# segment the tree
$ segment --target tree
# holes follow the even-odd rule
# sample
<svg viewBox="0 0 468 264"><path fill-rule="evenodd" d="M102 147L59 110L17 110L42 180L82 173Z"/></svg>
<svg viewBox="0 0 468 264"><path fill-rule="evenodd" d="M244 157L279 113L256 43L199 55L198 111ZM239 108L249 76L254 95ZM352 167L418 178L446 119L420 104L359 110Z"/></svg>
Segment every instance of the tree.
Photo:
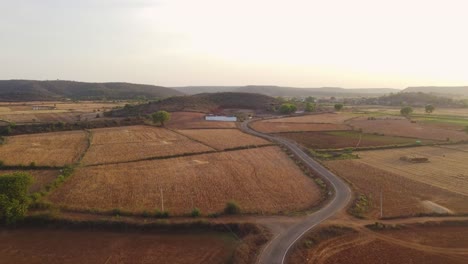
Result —
<svg viewBox="0 0 468 264"><path fill-rule="evenodd" d="M425 106L425 112L428 113L432 113L435 109L435 107L433 105L429 104Z"/></svg>
<svg viewBox="0 0 468 264"><path fill-rule="evenodd" d="M280 106L279 111L284 114L289 114L294 112L298 109L297 108L294 104L289 103L285 103Z"/></svg>
<svg viewBox="0 0 468 264"><path fill-rule="evenodd" d="M229 201L226 205L225 210L224 208L224 213L227 214L239 214L241 211L239 205L234 201Z"/></svg>
<svg viewBox="0 0 468 264"><path fill-rule="evenodd" d="M316 105L314 103L308 102L306 104L305 111L308 112L315 112L316 108Z"/></svg>
<svg viewBox="0 0 468 264"><path fill-rule="evenodd" d="M409 116L413 111L413 108L409 106L408 106L401 108L400 112L401 114L401 115L405 116Z"/></svg>
<svg viewBox="0 0 468 264"><path fill-rule="evenodd" d="M24 217L27 211L29 204L28 190L33 181L31 176L27 173L15 172L16 173L0 176L0 222L7 224L13 224Z"/></svg>
<svg viewBox="0 0 468 264"><path fill-rule="evenodd" d="M343 109L344 105L340 103L334 105L334 109L337 111L341 111Z"/></svg>
<svg viewBox="0 0 468 264"><path fill-rule="evenodd" d="M151 115L151 117L154 123L160 123L162 127L163 125L164 127L164 122L169 121L171 116L170 113L169 113L165 111L157 111Z"/></svg>
<svg viewBox="0 0 468 264"><path fill-rule="evenodd" d="M311 103L315 103L316 98L311 96L308 96L305 100L306 102Z"/></svg>

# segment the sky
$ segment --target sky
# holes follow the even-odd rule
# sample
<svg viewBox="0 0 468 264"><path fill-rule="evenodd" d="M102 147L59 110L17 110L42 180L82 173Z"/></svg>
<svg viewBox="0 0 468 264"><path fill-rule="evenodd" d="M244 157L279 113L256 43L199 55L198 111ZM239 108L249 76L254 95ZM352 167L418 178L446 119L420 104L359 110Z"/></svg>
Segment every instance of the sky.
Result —
<svg viewBox="0 0 468 264"><path fill-rule="evenodd" d="M468 1L462 0L235 0L6 0L0 0L0 79L74 80L95 82L120 81L168 86L209 85L275 85L300 87L395 88L432 85L468 85Z"/></svg>

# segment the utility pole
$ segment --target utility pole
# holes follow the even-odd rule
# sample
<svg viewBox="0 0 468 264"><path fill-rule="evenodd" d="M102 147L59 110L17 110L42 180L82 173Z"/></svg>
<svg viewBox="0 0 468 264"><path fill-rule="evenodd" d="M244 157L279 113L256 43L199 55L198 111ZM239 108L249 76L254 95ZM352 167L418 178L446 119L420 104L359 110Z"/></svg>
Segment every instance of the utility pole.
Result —
<svg viewBox="0 0 468 264"><path fill-rule="evenodd" d="M380 218L383 218L383 198L382 187L380 190Z"/></svg>
<svg viewBox="0 0 468 264"><path fill-rule="evenodd" d="M164 203L163 192L162 187L160 187L161 201L161 209L163 213L164 211Z"/></svg>

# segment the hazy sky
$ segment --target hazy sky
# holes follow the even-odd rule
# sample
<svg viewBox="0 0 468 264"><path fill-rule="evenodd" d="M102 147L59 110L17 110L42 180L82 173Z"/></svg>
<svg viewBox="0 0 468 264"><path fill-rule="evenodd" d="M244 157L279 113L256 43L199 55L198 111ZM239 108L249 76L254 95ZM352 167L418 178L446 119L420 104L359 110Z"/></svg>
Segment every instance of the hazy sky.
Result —
<svg viewBox="0 0 468 264"><path fill-rule="evenodd" d="M122 81L170 86L189 85L225 85L270 84L305 87L333 86L356 87L389 87L400 88L417 85L468 85L468 0L230 0L0 0L0 79L61 79L83 81Z"/></svg>

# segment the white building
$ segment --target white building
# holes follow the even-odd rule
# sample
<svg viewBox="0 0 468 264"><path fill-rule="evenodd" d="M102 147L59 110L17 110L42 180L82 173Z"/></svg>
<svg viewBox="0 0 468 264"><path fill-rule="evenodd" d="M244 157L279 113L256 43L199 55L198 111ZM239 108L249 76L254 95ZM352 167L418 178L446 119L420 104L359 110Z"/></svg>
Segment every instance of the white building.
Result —
<svg viewBox="0 0 468 264"><path fill-rule="evenodd" d="M235 122L237 121L237 117L233 116L221 116L211 115L207 115L206 117L205 115L205 120L210 121L220 121L231 122Z"/></svg>

